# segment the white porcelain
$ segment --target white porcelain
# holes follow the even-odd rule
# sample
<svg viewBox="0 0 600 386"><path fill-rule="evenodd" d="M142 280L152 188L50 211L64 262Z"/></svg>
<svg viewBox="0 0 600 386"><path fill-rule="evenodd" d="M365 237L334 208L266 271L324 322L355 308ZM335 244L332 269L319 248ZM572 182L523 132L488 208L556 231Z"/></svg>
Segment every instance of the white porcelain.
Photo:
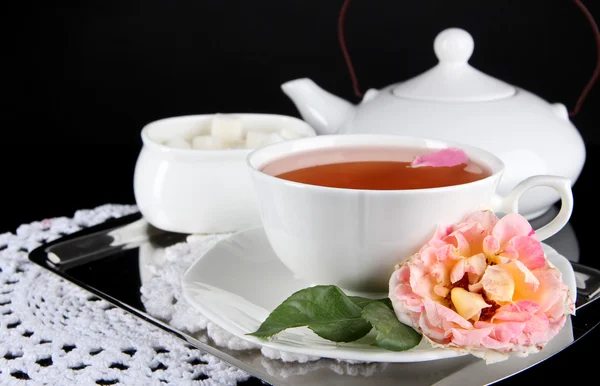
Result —
<svg viewBox="0 0 600 386"><path fill-rule="evenodd" d="M506 194L525 178L535 175L548 174L563 176L575 183L585 163L586 151L581 135L569 119L566 107L559 103L551 104L532 93L489 76L472 67L468 62L474 46L472 37L464 30L452 28L441 32L434 41L434 49L439 62L436 66L414 78L382 88L368 90L359 104L354 105L320 88L309 78L301 78L284 83L281 87L284 93L292 99L304 119L321 134L374 133L420 136L461 142L479 147L494 153L506 164L506 170L498 188L499 194ZM537 188L523 195L521 206L524 216L531 220L547 211L559 198L552 189Z"/></svg>
<svg viewBox="0 0 600 386"><path fill-rule="evenodd" d="M495 193L504 169L504 163L493 154L479 148L451 142L395 135L325 135L274 144L254 151L247 157L254 185L257 191L263 226L274 250L286 266L300 278L316 284L335 284L346 290L363 293L387 291L388 280L395 265L413 254L433 236L437 226L455 223L476 209L490 209L497 213L518 212L519 198L527 189L538 186L549 186L556 190L562 198L562 209L553 220L536 231L538 238L544 240L559 231L569 220L573 206L573 198L569 179L557 176L532 176L522 182L503 198ZM385 146L422 149L426 152L452 147L462 148L470 159L490 170L492 176L470 183L439 188L408 190L361 190L332 188L296 183L271 176L261 171L264 166L281 157L313 150L364 146ZM406 160L397 158L409 162L413 159L408 154Z"/></svg>
<svg viewBox="0 0 600 386"><path fill-rule="evenodd" d="M141 134L143 145L137 160L134 173L134 191L136 203L143 217L152 225L163 230L184 233L215 233L230 232L260 225L261 221L254 191L245 162L246 157L254 149L235 149L213 150L185 149L171 148L160 143L166 139L176 136L185 136L200 125L207 124L213 115L209 114L174 117L151 122L142 129ZM314 136L315 132L307 123L297 118L272 114L234 114L241 119L246 129L273 131L287 128L305 136Z"/></svg>
<svg viewBox="0 0 600 386"><path fill-rule="evenodd" d="M295 277L277 257L271 247L263 230L259 228L237 233L221 241L191 265L182 278L182 289L184 298L204 316L230 333L242 339L267 347L287 352L335 359L374 362L414 362L434 360L460 356L454 351L433 348L424 340L415 348L402 352L393 352L370 345L372 336L368 336L356 342L348 343L336 343L320 338L306 328L287 329L267 340L245 335L257 330L260 325L275 308L295 291L309 287L311 283ZM568 286L574 299L576 294L575 277L570 263L549 246L543 245L548 258L562 273L563 279ZM565 328L559 334L573 334Z"/></svg>

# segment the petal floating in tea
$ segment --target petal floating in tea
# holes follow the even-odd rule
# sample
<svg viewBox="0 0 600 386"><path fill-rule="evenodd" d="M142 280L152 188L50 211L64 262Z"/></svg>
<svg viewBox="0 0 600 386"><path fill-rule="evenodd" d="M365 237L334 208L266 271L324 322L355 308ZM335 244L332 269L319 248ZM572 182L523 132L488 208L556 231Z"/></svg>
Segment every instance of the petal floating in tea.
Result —
<svg viewBox="0 0 600 386"><path fill-rule="evenodd" d="M448 148L421 156L416 157L410 166L415 167L429 166L436 167L447 167L459 165L468 162L468 157L463 150L455 148Z"/></svg>

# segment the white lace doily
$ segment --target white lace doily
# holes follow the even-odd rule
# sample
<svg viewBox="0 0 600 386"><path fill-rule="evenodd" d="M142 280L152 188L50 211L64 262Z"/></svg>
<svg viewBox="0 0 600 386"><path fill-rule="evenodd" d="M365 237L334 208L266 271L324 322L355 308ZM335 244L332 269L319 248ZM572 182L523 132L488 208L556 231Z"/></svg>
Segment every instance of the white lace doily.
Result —
<svg viewBox="0 0 600 386"><path fill-rule="evenodd" d="M230 236L226 234L205 236L197 235L188 236L187 241L166 248L163 255L156 256L146 263L144 267L153 275L143 282L141 287L142 301L148 313L168 323L177 329L192 334L204 330L216 345L234 350L254 350L261 349L262 354L271 359L279 359L286 362L296 362L303 363L319 359L319 357L288 353L260 346L239 338L229 333L210 321L186 301L182 294L181 280L184 274L191 264L199 258L219 241Z"/></svg>
<svg viewBox="0 0 600 386"><path fill-rule="evenodd" d="M160 252L150 251L146 261L142 263L142 271L147 271L147 277L142 280L141 299L148 313L181 331L193 335L203 331L218 346L234 350L260 350L262 357L261 363L270 375L285 378L295 375L302 375L326 368L337 374L367 377L386 367L386 363L329 359L286 352L259 346L230 334L209 320L187 302L182 293L181 281L184 274L191 265L218 242L229 236L227 233L219 235L189 235L185 241L169 247Z"/></svg>
<svg viewBox="0 0 600 386"><path fill-rule="evenodd" d="M189 385L233 385L250 378L249 374L186 344L177 338L94 296L85 290L30 262L27 257L28 253L42 244L78 230L103 222L112 217L119 217L136 211L135 206L117 205L105 205L94 209L77 211L73 218L55 218L20 226L15 233L0 234L0 384L55 385L162 385L166 384ZM173 325L194 329L212 326L196 314L191 326L182 307L179 302L169 310ZM177 263L167 269L173 275L180 270ZM159 315L165 312L158 308L152 308L152 314ZM166 291L176 291L176 284L170 288L164 287ZM154 289L144 288L145 295L154 291ZM232 348L245 348L230 342ZM177 276L171 276L172 283L177 283ZM147 301L148 307L158 303ZM173 248L187 248L182 244Z"/></svg>

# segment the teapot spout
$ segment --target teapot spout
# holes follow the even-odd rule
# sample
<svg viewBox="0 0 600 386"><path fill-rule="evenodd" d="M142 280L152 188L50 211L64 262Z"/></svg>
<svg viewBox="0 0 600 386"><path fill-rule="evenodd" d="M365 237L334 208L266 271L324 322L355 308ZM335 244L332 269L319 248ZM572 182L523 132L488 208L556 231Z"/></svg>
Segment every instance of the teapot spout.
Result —
<svg viewBox="0 0 600 386"><path fill-rule="evenodd" d="M282 90L293 102L304 120L316 130L317 134L333 134L337 133L344 122L354 113L355 107L350 103L324 90L317 85L309 78L301 78L286 82L281 85Z"/></svg>

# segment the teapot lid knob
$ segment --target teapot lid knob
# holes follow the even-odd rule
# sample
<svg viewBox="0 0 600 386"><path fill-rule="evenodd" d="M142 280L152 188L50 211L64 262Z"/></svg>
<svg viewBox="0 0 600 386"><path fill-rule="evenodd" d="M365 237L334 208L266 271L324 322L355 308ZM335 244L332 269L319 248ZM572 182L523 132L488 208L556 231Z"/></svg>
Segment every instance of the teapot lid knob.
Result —
<svg viewBox="0 0 600 386"><path fill-rule="evenodd" d="M477 102L497 100L510 97L516 94L516 88L511 85L486 74L474 68L468 63L474 50L474 38L466 31L459 28L450 28L442 31L435 37L433 46L435 54L439 61L437 65L411 79L392 85L394 95L407 99L442 102Z"/></svg>
<svg viewBox="0 0 600 386"><path fill-rule="evenodd" d="M474 47L474 41L471 35L465 30L458 28L449 28L439 33L434 40L434 51L439 61L445 63L467 63L473 53Z"/></svg>

